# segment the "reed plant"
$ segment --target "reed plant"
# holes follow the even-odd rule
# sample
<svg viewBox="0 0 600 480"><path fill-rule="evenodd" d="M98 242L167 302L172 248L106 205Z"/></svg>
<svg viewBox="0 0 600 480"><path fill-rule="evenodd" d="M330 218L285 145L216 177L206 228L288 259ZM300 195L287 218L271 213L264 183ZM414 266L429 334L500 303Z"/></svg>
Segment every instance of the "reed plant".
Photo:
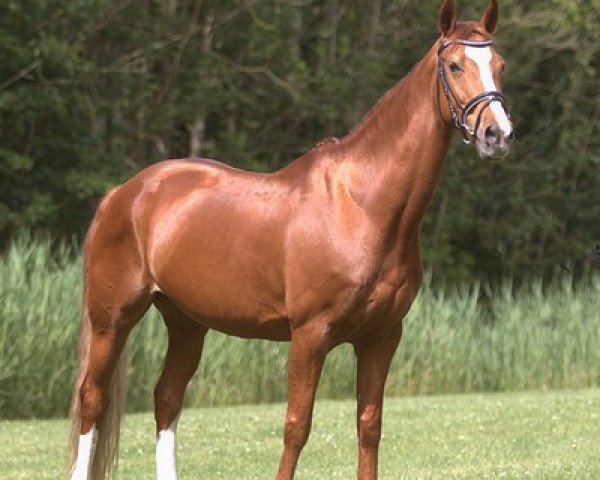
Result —
<svg viewBox="0 0 600 480"><path fill-rule="evenodd" d="M427 281L405 321L404 336L391 368L386 392L393 396L442 393L600 387L600 278L593 277L575 286L569 277L545 286L539 280L516 289L509 281L495 288L475 284L454 289L432 289ZM48 239L34 240L25 235L13 241L0 260L0 418L54 417L66 414L74 376L81 298L81 256L77 248ZM283 401L286 395L288 344L234 338L215 332L209 332L201 365L188 390L187 406L200 406ZM166 348L166 331L157 311L152 308L132 333L129 342L130 362L128 404L131 411L152 409L152 392L159 375ZM341 345L328 356L319 389L320 398L348 398L354 395L355 364L351 346Z"/></svg>

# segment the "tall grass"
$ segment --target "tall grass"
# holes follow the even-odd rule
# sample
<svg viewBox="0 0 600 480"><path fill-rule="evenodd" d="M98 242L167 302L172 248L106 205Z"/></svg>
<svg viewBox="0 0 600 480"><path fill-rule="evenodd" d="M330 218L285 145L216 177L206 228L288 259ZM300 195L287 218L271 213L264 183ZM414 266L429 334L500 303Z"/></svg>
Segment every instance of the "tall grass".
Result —
<svg viewBox="0 0 600 480"><path fill-rule="evenodd" d="M476 284L456 290L434 290L425 285L405 321L404 337L391 368L387 391L389 395L558 388L580 388L600 386L600 278L595 277L575 288L569 278L544 289L539 281L517 290L507 283L496 289L482 289ZM34 241L24 237L13 242L0 261L0 418L61 416L66 413L73 381L79 324L81 280L81 258L78 251L63 244L54 245L48 240ZM287 344L253 340L249 341L209 332L202 363L188 390L187 405L208 405L281 401L286 397ZM166 347L166 332L158 313L152 308L132 333L129 344L131 361L128 401L130 410L152 409L152 391L159 374ZM344 344L329 355L319 389L320 397L338 398L351 397L354 392L354 359L352 349Z"/></svg>

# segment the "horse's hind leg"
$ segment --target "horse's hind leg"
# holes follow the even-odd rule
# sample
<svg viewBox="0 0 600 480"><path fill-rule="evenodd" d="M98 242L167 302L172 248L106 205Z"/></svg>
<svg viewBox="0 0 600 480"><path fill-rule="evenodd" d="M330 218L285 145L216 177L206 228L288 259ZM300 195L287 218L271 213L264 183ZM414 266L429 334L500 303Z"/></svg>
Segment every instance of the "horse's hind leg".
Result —
<svg viewBox="0 0 600 480"><path fill-rule="evenodd" d="M185 390L199 363L207 328L195 322L170 302L166 297L160 295L155 298L155 304L161 312L167 327L169 339L166 357L162 374L155 390L155 416L157 433L156 456L156 466L157 480L173 480L177 479L176 466L176 451L175 438L177 422L182 406Z"/></svg>
<svg viewBox="0 0 600 480"><path fill-rule="evenodd" d="M124 406L124 384L126 372L126 359L121 356L129 332L139 320L150 304L150 294L136 294L127 302L122 306L92 300L87 306L89 319L84 318L83 322L88 322L89 334L88 362L86 372L79 390L80 404L80 432L78 453L73 473L72 479L103 479L106 471L110 469L118 444L119 426Z"/></svg>
<svg viewBox="0 0 600 480"><path fill-rule="evenodd" d="M92 258L87 268L80 342L80 366L72 410L72 426L71 455L73 466L72 480L101 480L112 467L118 444L120 420L122 416L125 402L126 358L122 354L128 334L149 307L151 296L149 283L145 282L136 262L119 250L114 248L112 257Z"/></svg>

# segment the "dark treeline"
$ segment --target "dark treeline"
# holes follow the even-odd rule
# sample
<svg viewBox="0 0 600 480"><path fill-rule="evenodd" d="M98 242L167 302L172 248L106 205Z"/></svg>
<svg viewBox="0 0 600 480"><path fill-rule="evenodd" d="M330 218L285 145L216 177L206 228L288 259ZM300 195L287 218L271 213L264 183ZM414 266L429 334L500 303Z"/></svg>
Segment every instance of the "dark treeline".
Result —
<svg viewBox="0 0 600 480"><path fill-rule="evenodd" d="M242 168L268 171L281 167L325 137L344 135L383 93L410 70L437 38L436 23L439 0L354 0L3 0L0 4L0 236L5 240L23 227L64 237L82 234L102 193L147 165L165 158L196 156L214 158ZM436 278L457 282L469 277L496 278L510 274L522 279L567 269L579 272L589 267L589 257L600 234L600 4L587 0L502 0L498 47L508 63L504 88L517 127L518 141L509 159L496 163L480 160L473 149L455 142L442 180L422 228L426 262ZM457 1L463 19L478 18L486 1Z"/></svg>

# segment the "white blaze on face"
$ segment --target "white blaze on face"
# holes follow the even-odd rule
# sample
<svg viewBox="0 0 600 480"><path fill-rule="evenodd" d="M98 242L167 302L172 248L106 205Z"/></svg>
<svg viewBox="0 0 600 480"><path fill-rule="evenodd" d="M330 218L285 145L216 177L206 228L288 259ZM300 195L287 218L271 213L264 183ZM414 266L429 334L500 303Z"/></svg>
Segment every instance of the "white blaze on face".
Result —
<svg viewBox="0 0 600 480"><path fill-rule="evenodd" d="M91 461L93 456L95 443L96 431L95 425L87 434L80 435L79 439L77 457L71 478L71 480L88 480L90 472Z"/></svg>
<svg viewBox="0 0 600 480"><path fill-rule="evenodd" d="M176 430L178 418L176 418L168 429L159 432L157 437L156 452L156 476L157 480L177 480L176 461Z"/></svg>
<svg viewBox="0 0 600 480"><path fill-rule="evenodd" d="M491 68L492 52L490 47L475 47L467 46L465 49L466 56L475 62L478 66L483 86L485 91L499 91L493 78ZM503 132L505 136L509 136L512 131L512 125L501 103L497 101L492 101L489 107L495 116L499 127Z"/></svg>

